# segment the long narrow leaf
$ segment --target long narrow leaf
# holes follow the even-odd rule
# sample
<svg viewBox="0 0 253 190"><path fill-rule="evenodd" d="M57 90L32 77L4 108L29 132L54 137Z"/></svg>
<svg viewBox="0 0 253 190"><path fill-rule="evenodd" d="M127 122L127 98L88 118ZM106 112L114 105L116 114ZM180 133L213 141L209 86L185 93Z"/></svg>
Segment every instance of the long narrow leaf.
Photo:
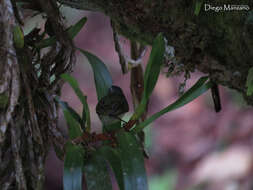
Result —
<svg viewBox="0 0 253 190"><path fill-rule="evenodd" d="M76 24L67 29L67 32L71 39L73 39L80 31L83 27L87 20L87 19L88 18L84 17L83 18L79 20ZM40 49L51 46L56 43L56 39L57 40L55 36L54 36L43 40L36 44L35 45L36 48Z"/></svg>
<svg viewBox="0 0 253 190"><path fill-rule="evenodd" d="M153 45L152 44L152 49L147 66L144 75L144 91L141 102L138 106L135 112L131 118L131 120L137 120L142 114L145 110L147 102L157 82L161 68L162 64L163 64L165 49L165 42L162 34L160 33L155 39Z"/></svg>
<svg viewBox="0 0 253 190"><path fill-rule="evenodd" d="M103 157L102 158L99 154L95 153L86 163L85 161L84 167L85 177L87 186L87 190L112 190L112 186L109 173L107 168L107 164Z"/></svg>
<svg viewBox="0 0 253 190"><path fill-rule="evenodd" d="M82 119L76 111L68 105L68 103L64 101L61 101L59 97L57 96L56 95L55 99L59 104L61 106L62 110L65 110L69 112L75 120L79 122L79 123L82 127L82 128L86 126L83 126L83 124Z"/></svg>
<svg viewBox="0 0 253 190"><path fill-rule="evenodd" d="M251 67L248 72L248 74L246 84L247 92L247 96L251 96L253 93L253 67Z"/></svg>
<svg viewBox="0 0 253 190"><path fill-rule="evenodd" d="M123 130L117 133L116 136L119 146L119 154L120 156L123 173L124 183L125 190L147 190L148 188L146 173L144 165L144 162L143 153L140 145L133 134L126 132Z"/></svg>
<svg viewBox="0 0 253 190"><path fill-rule="evenodd" d="M206 83L205 83L208 78L209 77L202 77L197 81L195 85L186 92L177 100L173 103L160 111L156 113L149 118L143 122L141 123L132 130L134 133L138 133L140 131L145 127L164 114L170 111L172 111L183 106L192 101L204 93L209 89L211 88L212 84L210 81Z"/></svg>
<svg viewBox="0 0 253 190"><path fill-rule="evenodd" d="M15 27L14 25L13 32L13 41L16 48L21 49L24 47L24 35L22 30L17 24Z"/></svg>
<svg viewBox="0 0 253 190"><path fill-rule="evenodd" d="M201 7L203 3L203 0L197 0L195 6L194 14L197 16L198 16L201 10Z"/></svg>
<svg viewBox="0 0 253 190"><path fill-rule="evenodd" d="M66 156L64 162L64 174L63 178L64 190L82 190L82 170L84 158L84 150L82 147L75 145L72 144L68 142L66 145Z"/></svg>
<svg viewBox="0 0 253 190"><path fill-rule="evenodd" d="M81 121L82 125L81 123L82 128L85 128L87 115L87 112L84 110L87 110L83 107L82 113L82 117ZM90 128L86 128L86 131L89 132L90 132ZM90 127L90 124L89 125Z"/></svg>
<svg viewBox="0 0 253 190"><path fill-rule="evenodd" d="M84 103L83 108L82 119L83 125L87 126L85 128L87 132L90 132L91 128L90 113L88 104L86 98L85 99L85 105Z"/></svg>
<svg viewBox="0 0 253 190"><path fill-rule="evenodd" d="M98 100L99 100L107 94L109 89L112 85L112 79L110 74L106 66L105 65L99 58L92 54L79 48L78 48L81 53L86 56L90 64L91 64L94 75L94 79L97 93Z"/></svg>
<svg viewBox="0 0 253 190"><path fill-rule="evenodd" d="M64 116L66 120L68 125L69 135L70 139L72 139L72 140L82 135L82 131L80 126L78 122L74 119L69 111L65 110L63 110Z"/></svg>
<svg viewBox="0 0 253 190"><path fill-rule="evenodd" d="M161 69L162 64L163 64L165 48L165 42L162 34L160 33L155 39L153 44L151 52L146 69L144 75L144 98L147 100L150 96L157 82L158 77Z"/></svg>
<svg viewBox="0 0 253 190"><path fill-rule="evenodd" d="M85 114L86 118L85 118L87 126L86 125L87 129L90 129L90 115L89 108L87 102L87 97L83 95L83 94L79 87L78 83L75 78L74 78L68 74L64 73L66 74L62 74L61 77L70 84L70 85L79 99L83 105L83 109L85 109Z"/></svg>
<svg viewBox="0 0 253 190"><path fill-rule="evenodd" d="M120 159L119 154L117 150L112 148L108 146L103 146L98 150L99 154L100 155L104 157L109 163L115 175L117 182L119 186L120 190L124 190L124 186L123 173Z"/></svg>

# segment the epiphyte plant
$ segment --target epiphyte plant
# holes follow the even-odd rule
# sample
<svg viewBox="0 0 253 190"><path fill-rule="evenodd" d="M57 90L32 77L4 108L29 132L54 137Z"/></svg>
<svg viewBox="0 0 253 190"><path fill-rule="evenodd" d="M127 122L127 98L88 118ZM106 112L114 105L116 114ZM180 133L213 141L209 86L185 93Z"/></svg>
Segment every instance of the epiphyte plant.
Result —
<svg viewBox="0 0 253 190"><path fill-rule="evenodd" d="M142 122L137 122L144 112L150 96L157 82L161 67L164 61L165 47L165 43L163 35L159 34L155 39L152 46L152 50L144 74L144 89L141 101L128 121L121 123L121 114L128 112L129 108L128 103L121 88L113 85L112 79L110 74L104 63L96 56L84 50L77 48L88 60L92 68L94 75L94 81L96 88L98 100L96 108L96 112L101 120L103 127L103 132L99 134L91 133L90 118L89 109L86 96L82 93L76 80L66 73L61 77L70 84L83 105L83 112L81 116L73 109L69 106L63 107L65 118L67 121L69 133L69 140L65 146L64 169L64 174L63 181L65 190L81 190L83 185L82 176L85 175L87 189L112 189L109 173L106 166L108 162L112 169L118 184L120 190L143 190L148 189L147 179L144 164L144 160L142 148L136 136L136 134L159 117L170 111L177 109L194 100L212 87L213 83L208 81L208 77L202 77L187 91L176 101L151 116Z"/></svg>

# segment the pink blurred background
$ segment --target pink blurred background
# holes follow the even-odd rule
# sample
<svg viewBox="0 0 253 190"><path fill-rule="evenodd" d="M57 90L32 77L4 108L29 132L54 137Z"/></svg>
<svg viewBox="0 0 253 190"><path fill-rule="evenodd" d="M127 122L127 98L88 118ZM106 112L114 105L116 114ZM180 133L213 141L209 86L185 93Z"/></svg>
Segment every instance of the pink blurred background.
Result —
<svg viewBox="0 0 253 190"><path fill-rule="evenodd" d="M165 115L152 124L147 133L147 137L148 151L151 157L145 161L150 183L150 190L184 190L197 189L196 185L201 184L205 185L200 189L213 190L244 190L251 189L252 165L253 124L252 109L246 106L239 94L237 92L220 87L222 105L222 109L220 113L215 113L210 92L205 93L205 94L182 108ZM102 14L86 12L76 12L71 9L66 13L70 15L69 23L75 23L83 15L87 16L88 20L85 26L75 40L76 46L86 50L98 56L107 66L113 78L114 83L122 88L128 100L130 106L132 111L132 103L130 91L130 73L122 75L117 54L114 49L114 44L109 19ZM77 61L72 74L77 80L83 92L87 95L91 113L92 127L93 131L100 131L101 127L100 122L95 112L95 108L97 100L92 70L86 59L77 52ZM149 115L158 111L173 102L178 96L178 85L185 79L181 77L166 78L166 76L161 74L150 101L149 110ZM53 150L50 150L46 164L46 190L58 190L62 189L62 179L63 163L57 159ZM83 110L81 104L69 86L65 84L62 90L62 99L66 101L80 113ZM173 185L161 187L154 185L155 183L153 179L158 180L169 172L173 177L167 181L173 180ZM187 82L186 89L195 83L202 73L194 73ZM66 124L61 112L59 124L66 132Z"/></svg>

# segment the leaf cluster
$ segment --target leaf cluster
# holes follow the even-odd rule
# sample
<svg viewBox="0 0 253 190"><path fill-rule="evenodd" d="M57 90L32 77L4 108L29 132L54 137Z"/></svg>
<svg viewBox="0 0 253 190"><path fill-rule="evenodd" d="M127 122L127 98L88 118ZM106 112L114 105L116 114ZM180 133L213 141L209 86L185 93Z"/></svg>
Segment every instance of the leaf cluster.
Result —
<svg viewBox="0 0 253 190"><path fill-rule="evenodd" d="M111 179L109 174L108 163L116 178L120 190L143 190L148 189L148 185L144 163L143 151L135 133L139 132L149 124L153 122L158 118L167 113L183 106L197 98L212 87L212 83L208 81L208 77L202 77L186 92L177 100L153 115L143 122L136 125L134 121L138 120L144 112L149 99L157 82L160 71L164 60L165 44L163 35L159 34L154 40L151 53L145 70L144 79L144 92L141 102L129 120L123 126L120 121L116 125L117 130L111 130L109 125L109 131L98 134L91 133L90 114L87 98L80 89L78 83L73 77L66 73L61 75L62 79L69 83L83 106L83 111L81 117L75 110L69 106L67 102L61 101L59 97L55 97L61 106L68 125L69 140L65 146L66 153L64 160L64 190L81 190L83 186L83 174L85 177L87 189L92 190L112 189ZM83 55L87 57L93 71L98 101L106 95L113 84L111 76L105 64L96 56L84 50L77 48ZM69 36L74 37L86 22L82 20L75 25L68 29ZM42 48L55 43L55 38L51 37L42 43L37 44L37 47ZM101 141L100 145L95 145L90 142L96 142ZM115 129L113 125L112 128Z"/></svg>

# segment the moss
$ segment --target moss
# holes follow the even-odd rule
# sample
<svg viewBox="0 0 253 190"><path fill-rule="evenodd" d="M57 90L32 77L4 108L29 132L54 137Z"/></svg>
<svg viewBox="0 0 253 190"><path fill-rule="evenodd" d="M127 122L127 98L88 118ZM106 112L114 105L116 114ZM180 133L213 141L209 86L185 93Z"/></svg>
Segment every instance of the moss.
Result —
<svg viewBox="0 0 253 190"><path fill-rule="evenodd" d="M196 0L134 0L130 1L120 0L85 0L85 2L91 2L99 6L103 12L111 18L115 23L117 32L133 40L139 41L145 44L152 44L154 37L159 33L164 33L169 45L175 48L177 59L184 64L185 70L193 70L196 66L200 71L221 77L216 77L218 82L245 93L244 85L248 69L253 66L253 55L252 51L253 47L253 40L252 36L253 30L253 11L222 11L218 12L212 11L205 11L204 4L209 4L213 6L236 5L248 5L252 8L252 0L237 1L233 0L205 0L197 17L194 13ZM214 66L203 62L204 57L210 57L214 62ZM235 79L227 73L233 73L238 71L241 73L241 77Z"/></svg>
<svg viewBox="0 0 253 190"><path fill-rule="evenodd" d="M5 93L1 93L0 96L0 109L5 109L8 103L8 99L9 99L7 95Z"/></svg>
<svg viewBox="0 0 253 190"><path fill-rule="evenodd" d="M145 44L151 44L153 40L153 35L147 31L145 32L141 32L139 28L132 25L133 26L127 26L123 23L118 24L116 26L117 31L124 36L128 37L131 40L137 40L142 43Z"/></svg>

